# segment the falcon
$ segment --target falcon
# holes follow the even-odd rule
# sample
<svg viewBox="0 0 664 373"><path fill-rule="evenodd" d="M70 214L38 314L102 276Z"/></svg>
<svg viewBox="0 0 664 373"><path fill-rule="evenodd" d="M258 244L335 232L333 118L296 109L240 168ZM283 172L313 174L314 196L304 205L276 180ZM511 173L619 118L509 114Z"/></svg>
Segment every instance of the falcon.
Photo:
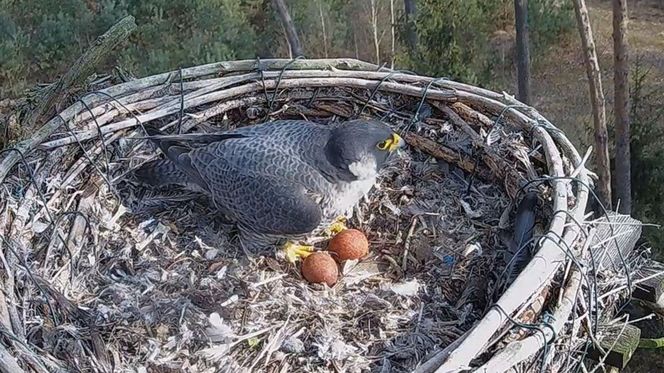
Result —
<svg viewBox="0 0 664 373"><path fill-rule="evenodd" d="M175 185L206 194L217 209L238 224L241 245L250 250L281 244L289 261L293 262L313 252L313 246L298 244L312 234L332 235L344 229L344 222L363 196L369 193L389 157L405 144L402 138L382 121L359 119L327 125L301 120L277 120L218 133L200 134L165 135L154 129L148 129L148 137L164 152L165 158L148 162L133 172L139 182L157 187Z"/></svg>

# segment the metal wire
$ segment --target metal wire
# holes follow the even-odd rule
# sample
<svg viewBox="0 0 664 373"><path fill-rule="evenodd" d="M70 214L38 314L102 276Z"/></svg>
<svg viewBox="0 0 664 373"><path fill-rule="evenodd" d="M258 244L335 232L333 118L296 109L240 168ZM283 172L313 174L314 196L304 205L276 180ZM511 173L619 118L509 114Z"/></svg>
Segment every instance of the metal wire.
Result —
<svg viewBox="0 0 664 373"><path fill-rule="evenodd" d="M356 118L360 117L364 112L366 108L373 99L379 90L382 84L389 79L394 75L398 73L411 73L406 70L393 70L380 80L376 86L372 89L368 98L364 103L360 111L355 117ZM380 72L380 67L379 70Z"/></svg>
<svg viewBox="0 0 664 373"><path fill-rule="evenodd" d="M515 319L510 316L501 306L497 304L493 304L490 309L494 308L504 315L512 324L523 329L529 330L533 330L540 333L542 336L544 347L545 357L549 352L549 342L546 337L544 330L544 328L548 328L552 332L552 336L551 340L553 341L557 338L556 332L551 324L545 321L538 324L532 324L522 323ZM543 358L543 362L540 368L540 372L544 372L544 368L546 360L547 359Z"/></svg>
<svg viewBox="0 0 664 373"><path fill-rule="evenodd" d="M440 77L442 78L437 78L430 81L425 87L419 103L416 110L414 115L411 119L404 132L409 132L412 127L419 119L419 114L421 109L424 104L429 90L432 85L441 81L446 80L450 80L445 77Z"/></svg>
<svg viewBox="0 0 664 373"><path fill-rule="evenodd" d="M591 187L586 183L577 177L563 176L550 176L546 177L538 178L526 182L517 192L517 195L522 192L523 192L526 187L532 184L537 183L561 180L566 180L575 181L586 188L599 205L605 218L610 221L608 211L604 206L599 198ZM626 275L628 295L626 305L632 297L632 281L625 258L620 250L618 250L618 255ZM613 225L609 224L609 228L615 244L618 249L620 247L615 236L615 231Z"/></svg>
<svg viewBox="0 0 664 373"><path fill-rule="evenodd" d="M280 71L278 76L277 77L275 86L273 94L268 104L268 115L272 114L273 105L276 98L278 94L278 90L284 73L288 68L290 66L296 61L304 58L304 56L298 56L288 61L290 62L286 63Z"/></svg>

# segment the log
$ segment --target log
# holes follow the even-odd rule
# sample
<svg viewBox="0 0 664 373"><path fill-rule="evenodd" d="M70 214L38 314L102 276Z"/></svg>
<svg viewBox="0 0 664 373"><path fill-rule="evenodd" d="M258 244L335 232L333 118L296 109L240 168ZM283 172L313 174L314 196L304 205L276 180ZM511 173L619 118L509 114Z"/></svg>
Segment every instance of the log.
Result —
<svg viewBox="0 0 664 373"><path fill-rule="evenodd" d="M536 296L542 288L548 285L564 260L565 255L553 240L545 240L529 264L500 299L497 303L507 314L514 316L519 306ZM450 356L446 362L439 367L438 373L458 370L467 367L472 359L483 351L486 343L497 330L507 322L507 318L497 308L492 308L471 330L471 334ZM555 143L547 130L514 108L507 109L505 105L489 96L481 96L477 90L457 90L458 100L466 104L484 108L490 113L499 113L505 110L505 116L525 129L530 129L535 137L540 141L545 149L555 148ZM575 167L580 167L578 176L580 180L576 203L572 213L577 221L583 221L588 195L588 173L581 163L578 154L571 153ZM553 210L567 210L568 199L566 182L552 181L554 188ZM564 175L562 160L557 153L546 151L548 168L554 177ZM549 231L558 235L562 234L567 217L556 213L550 223ZM571 224L566 230L563 237L566 243L571 246L577 240L580 228L575 224ZM454 85L441 84L441 86L454 87Z"/></svg>
<svg viewBox="0 0 664 373"><path fill-rule="evenodd" d="M296 31L296 28L285 3L284 0L271 0L278 14L283 26L286 33L287 39L289 44L292 57L297 57L304 56L303 49L299 38Z"/></svg>
<svg viewBox="0 0 664 373"><path fill-rule="evenodd" d="M619 369L625 368L639 344L641 330L633 325L612 325L599 329L598 333L603 336L599 342L600 346L592 346L589 351L589 358L598 362L606 364Z"/></svg>
<svg viewBox="0 0 664 373"><path fill-rule="evenodd" d="M422 97L424 88L414 87L398 83L388 82L381 83L377 81L353 78L311 78L309 79L293 79L283 80L278 83L280 88L311 88L332 86L343 87L362 88L370 90L379 86L381 91L397 93L414 97ZM246 94L250 94L267 89L275 89L277 85L277 80L268 80L248 84L241 86L218 91L184 100L184 105L186 109ZM104 134L137 126L141 123L146 123L179 112L180 106L177 101L158 108L156 110L102 127L100 131ZM72 135L64 138L43 143L41 147L47 149L75 143L77 138L81 141L97 137L100 132L96 129L76 133L76 138ZM454 102L454 96L452 92L436 90L429 90L426 96L439 100Z"/></svg>
<svg viewBox="0 0 664 373"><path fill-rule="evenodd" d="M664 272L662 272L664 268L664 264L656 262L651 262L650 265L643 268L636 274L634 279L637 284L633 290L632 297L641 300L652 303L660 309L664 309ZM656 274L656 276L651 275Z"/></svg>
<svg viewBox="0 0 664 373"><path fill-rule="evenodd" d="M466 340L454 351L450 355L446 362L439 367L437 373L460 370L468 367L471 361L483 351L488 341L497 330L508 321L506 314L514 317L518 308L538 294L541 289L547 286L564 261L565 254L561 251L557 244L551 240L545 240L529 264L496 303L502 310L494 307L489 310L482 320L475 324ZM553 211L567 209L568 197L566 183L558 181L553 181L554 189ZM520 122L526 121L525 127L531 126L533 133L545 148L555 148L555 144L547 132L543 129L534 125L531 120L524 116ZM560 153L546 152L549 171L554 176L564 176L563 165ZM488 111L502 111L506 106L485 97L481 99L468 92L458 92L459 99L464 98L479 104L490 106L499 106L499 110ZM562 235L567 217L556 213L551 220L549 230L557 235ZM570 244L576 241L579 232L577 226L570 226L564 234L565 241ZM579 191L578 205L584 210L587 197L587 190L581 185ZM582 219L584 211L575 211L574 214L578 219ZM507 109L515 116L523 115L512 109ZM580 177L585 178L585 174L582 169Z"/></svg>
<svg viewBox="0 0 664 373"><path fill-rule="evenodd" d="M562 298L553 313L551 328L543 328L541 333L535 333L521 340L515 341L509 344L476 371L480 372L493 373L506 371L531 357L541 349L548 343L552 343L554 336L558 334L565 325L576 303L579 287L581 286L582 274L580 270L575 267L570 274L570 278L564 290ZM590 241L586 240L580 255L587 251Z"/></svg>
<svg viewBox="0 0 664 373"><path fill-rule="evenodd" d="M612 202L611 195L611 176L608 146L608 133L606 124L605 101L602 86L601 74L589 17L587 8L584 0L573 0L578 28L583 47L583 53L589 85L590 99L592 109L594 128L595 145L597 153L596 160L596 167L599 177L599 183L598 188L600 201L607 209L611 209Z"/></svg>
<svg viewBox="0 0 664 373"><path fill-rule="evenodd" d="M24 371L18 364L16 360L7 350L1 343L0 345L0 373L23 373Z"/></svg>
<svg viewBox="0 0 664 373"><path fill-rule="evenodd" d="M451 107L440 103L434 102L432 104L444 113L447 118L457 127L470 136L474 146L482 150L481 158L486 165L490 168L497 179L512 182L514 188L509 188L506 184L506 189L510 197L514 198L516 193L516 188L526 181L521 173L517 170L515 166L509 164L501 157L496 154L491 147L487 146L485 142L477 132L473 130L467 122L461 118L457 111L463 112L468 106L456 106L457 102Z"/></svg>
<svg viewBox="0 0 664 373"><path fill-rule="evenodd" d="M630 214L632 205L631 188L630 122L629 87L629 52L627 30L628 17L627 12L627 0L613 0L613 13L614 69L614 107L615 141L616 150L615 161L616 198L619 202L618 209L620 213Z"/></svg>
<svg viewBox="0 0 664 373"><path fill-rule="evenodd" d="M182 69L182 78L187 79L210 75L254 70L258 68L266 70L279 70L287 66L289 70L320 69L379 70L378 66L360 60L343 59L324 59L302 60L279 59L259 60L246 60L219 62ZM115 98L168 82L174 74L179 74L179 71L172 71L143 78L110 87L102 90L97 94L88 95L82 99L88 106L104 101L109 101L107 95ZM26 154L40 144L62 124L62 120L68 121L84 110L84 106L81 102L77 102L49 121L37 131L24 140L16 144L14 148ZM0 183L4 180L11 169L21 159L17 152L8 152L0 162Z"/></svg>
<svg viewBox="0 0 664 373"><path fill-rule="evenodd" d="M469 173L476 173L481 178L485 180L495 180L495 178L484 170L476 169L474 160L446 146L412 132L403 133L404 140L411 146L434 157L456 165L463 170Z"/></svg>

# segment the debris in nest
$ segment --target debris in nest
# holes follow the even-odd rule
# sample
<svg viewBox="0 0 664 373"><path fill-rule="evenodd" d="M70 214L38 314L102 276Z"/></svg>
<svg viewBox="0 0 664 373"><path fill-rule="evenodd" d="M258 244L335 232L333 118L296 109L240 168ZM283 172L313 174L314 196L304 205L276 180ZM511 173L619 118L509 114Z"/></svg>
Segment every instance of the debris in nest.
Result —
<svg viewBox="0 0 664 373"><path fill-rule="evenodd" d="M476 242L473 242L466 245L464 250L463 252L463 256L467 257L471 255L472 254L476 256L481 256L482 254L482 248L480 244Z"/></svg>
<svg viewBox="0 0 664 373"><path fill-rule="evenodd" d="M21 271L16 277L17 304L25 305L26 344L33 345L70 370L92 371L103 358L93 351L81 348L70 353L54 346L92 346L92 334L98 335L116 370L226 372L249 371L337 371L362 372L383 368L395 372L413 371L429 354L452 343L480 319L492 300L492 281L505 267L494 228L509 225L500 218L518 184L516 180L492 174L483 157L475 165L471 137L446 120L429 100L440 99L442 91L434 85L414 126L410 123L421 98L376 90L363 114L388 121L394 128L427 138L431 149L407 148L387 166L378 184L354 210L347 226L364 231L372 252L359 260L345 260L334 288L302 282L297 268L269 252L245 253L237 239L235 227L213 208L213 201L178 189L152 191L121 180L127 170L154 157L154 150L132 138L141 134L128 127L109 133L103 149L95 134L78 137L94 156L90 159L116 183L111 191L73 141L63 157L47 153L40 164L49 165L47 198L55 216L77 208L82 191L94 191L92 206L85 212L90 224L82 235L74 258L70 258L65 246L52 239L42 210L30 227L18 227L28 264L45 281L64 278L72 281L55 281L53 287L75 305L87 307L86 318L58 313L60 324L52 322L37 297L41 293ZM308 119L327 124L343 119L345 113L356 115L369 97L367 90L333 87L281 89L271 103L263 102L263 94L236 97L231 101L214 101L186 111L200 111L182 119L182 131L200 130L203 120L208 131L247 125L260 120L298 118L297 107L309 110ZM486 135L494 155L513 167L516 174L546 175L545 164L530 161L530 154L514 150L529 149L529 135L506 122ZM0 192L0 203L8 216L27 217L42 206L22 198L29 186L20 171L11 176ZM167 82L157 97L145 96L151 106L158 100L180 103L180 95L169 95ZM151 120L172 131L179 122L178 113ZM122 120L128 126L136 122L128 115L100 123L103 129ZM72 128L96 128L90 117L72 122ZM197 88L185 88L184 96L198 97ZM196 87L202 82L195 79L184 83ZM49 265L39 266L47 252ZM54 142L71 136L62 132ZM70 221L62 220L63 233Z"/></svg>
<svg viewBox="0 0 664 373"><path fill-rule="evenodd" d="M459 202L463 208L464 211L469 218L471 218L476 219L481 217L482 215L481 211L475 210L470 206L470 204L462 199L459 199Z"/></svg>
<svg viewBox="0 0 664 373"><path fill-rule="evenodd" d="M416 278L409 281L401 283L395 283L390 286L390 290L396 294L403 296L415 296L419 293L420 285Z"/></svg>

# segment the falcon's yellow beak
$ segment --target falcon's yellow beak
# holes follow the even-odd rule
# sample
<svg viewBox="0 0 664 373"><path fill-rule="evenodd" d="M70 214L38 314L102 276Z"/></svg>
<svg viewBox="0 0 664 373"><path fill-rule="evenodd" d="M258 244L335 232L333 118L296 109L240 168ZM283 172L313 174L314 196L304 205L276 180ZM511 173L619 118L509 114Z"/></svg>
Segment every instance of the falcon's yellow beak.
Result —
<svg viewBox="0 0 664 373"><path fill-rule="evenodd" d="M392 152L401 147L405 144L404 140L397 134L396 133L392 133L391 137L385 140L380 142L377 146L379 149L384 150L390 152Z"/></svg>

